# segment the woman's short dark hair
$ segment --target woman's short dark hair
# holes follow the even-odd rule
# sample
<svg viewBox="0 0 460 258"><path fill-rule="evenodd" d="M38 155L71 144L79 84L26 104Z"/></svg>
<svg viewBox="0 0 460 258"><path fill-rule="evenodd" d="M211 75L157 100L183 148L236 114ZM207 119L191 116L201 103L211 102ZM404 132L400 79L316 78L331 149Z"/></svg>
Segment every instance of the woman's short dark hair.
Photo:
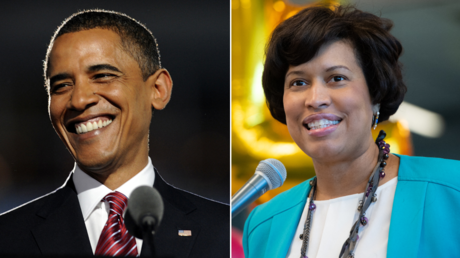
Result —
<svg viewBox="0 0 460 258"><path fill-rule="evenodd" d="M380 113L379 122L386 120L396 112L403 99L407 89L402 79L401 64L398 59L402 51L402 44L389 32L393 25L389 19L381 18L369 13L358 10L351 6L339 6L333 10L324 6L315 6L303 10L294 16L281 23L273 32L266 49L266 57L262 81L268 107L273 117L282 123L286 124L286 117L283 104L284 82L289 66L296 66L309 61L315 56L321 47L327 43L338 40L345 40L351 43L355 51L356 58L364 73L371 98L373 104L380 103Z"/></svg>

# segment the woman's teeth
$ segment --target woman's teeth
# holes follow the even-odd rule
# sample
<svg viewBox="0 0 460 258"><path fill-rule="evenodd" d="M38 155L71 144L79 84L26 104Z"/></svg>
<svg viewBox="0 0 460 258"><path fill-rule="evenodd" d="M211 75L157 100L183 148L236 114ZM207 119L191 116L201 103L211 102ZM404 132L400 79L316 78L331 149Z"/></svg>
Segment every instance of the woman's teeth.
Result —
<svg viewBox="0 0 460 258"><path fill-rule="evenodd" d="M76 129L76 131L78 134L82 134L98 129L105 127L111 123L113 121L110 119L108 120L103 120L105 121L100 120L96 122L97 121L82 123L77 125L77 124L75 125Z"/></svg>
<svg viewBox="0 0 460 258"><path fill-rule="evenodd" d="M331 126L339 123L339 121L338 120L332 121L325 119L321 119L307 124L310 130L312 129L314 130L323 128Z"/></svg>

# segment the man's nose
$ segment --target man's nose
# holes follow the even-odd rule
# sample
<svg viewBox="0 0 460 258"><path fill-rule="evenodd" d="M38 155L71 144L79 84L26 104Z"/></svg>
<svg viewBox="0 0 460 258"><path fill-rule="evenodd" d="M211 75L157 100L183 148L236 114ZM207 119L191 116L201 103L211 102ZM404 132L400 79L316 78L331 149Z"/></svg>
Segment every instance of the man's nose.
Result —
<svg viewBox="0 0 460 258"><path fill-rule="evenodd" d="M98 95L95 92L93 88L90 83L81 81L82 82L76 82L74 86L74 87L68 106L69 109L73 109L79 111L83 111L93 105L96 105L100 99Z"/></svg>
<svg viewBox="0 0 460 258"><path fill-rule="evenodd" d="M309 90L308 89L306 93L307 95L305 102L305 106L309 108L311 108L315 110L318 110L326 108L331 105L331 99L327 85L323 82L317 81L312 83L312 85Z"/></svg>

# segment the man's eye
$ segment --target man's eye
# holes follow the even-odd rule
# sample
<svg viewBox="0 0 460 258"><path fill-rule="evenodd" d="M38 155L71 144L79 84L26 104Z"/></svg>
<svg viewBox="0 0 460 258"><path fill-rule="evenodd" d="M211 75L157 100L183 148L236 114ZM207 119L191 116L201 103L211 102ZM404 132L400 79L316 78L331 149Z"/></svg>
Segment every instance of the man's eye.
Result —
<svg viewBox="0 0 460 258"><path fill-rule="evenodd" d="M54 92L59 92L63 91L66 87L71 86L67 83L60 83L62 84L57 84L51 87L51 91Z"/></svg>
<svg viewBox="0 0 460 258"><path fill-rule="evenodd" d="M107 73L104 73L100 74L96 74L94 77L94 79L102 79L115 77L115 75Z"/></svg>

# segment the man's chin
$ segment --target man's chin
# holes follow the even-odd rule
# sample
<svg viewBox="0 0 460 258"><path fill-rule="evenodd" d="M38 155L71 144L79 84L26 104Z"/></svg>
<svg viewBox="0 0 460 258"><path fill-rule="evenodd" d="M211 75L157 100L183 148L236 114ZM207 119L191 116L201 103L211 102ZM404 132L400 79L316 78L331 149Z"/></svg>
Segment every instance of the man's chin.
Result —
<svg viewBox="0 0 460 258"><path fill-rule="evenodd" d="M110 168L114 166L114 159L109 156L91 155L87 156L81 156L81 155L76 157L76 162L80 169L82 169L84 172L98 174L104 174L109 173Z"/></svg>

